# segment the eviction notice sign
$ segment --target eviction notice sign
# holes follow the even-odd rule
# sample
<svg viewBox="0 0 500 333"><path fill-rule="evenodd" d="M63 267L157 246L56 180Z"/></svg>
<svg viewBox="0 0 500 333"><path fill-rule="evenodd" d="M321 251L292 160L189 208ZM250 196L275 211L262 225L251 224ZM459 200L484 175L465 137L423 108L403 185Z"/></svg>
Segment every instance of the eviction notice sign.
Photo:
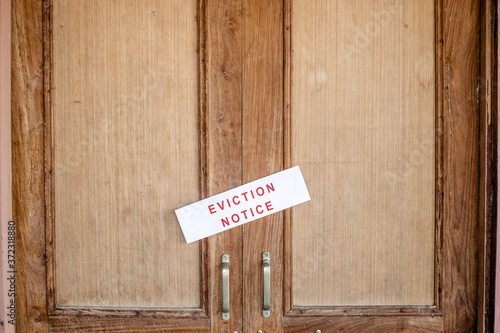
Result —
<svg viewBox="0 0 500 333"><path fill-rule="evenodd" d="M178 209L175 211L187 243L193 242L255 220L305 202L311 200L300 169L297 165L291 168L251 182Z"/></svg>

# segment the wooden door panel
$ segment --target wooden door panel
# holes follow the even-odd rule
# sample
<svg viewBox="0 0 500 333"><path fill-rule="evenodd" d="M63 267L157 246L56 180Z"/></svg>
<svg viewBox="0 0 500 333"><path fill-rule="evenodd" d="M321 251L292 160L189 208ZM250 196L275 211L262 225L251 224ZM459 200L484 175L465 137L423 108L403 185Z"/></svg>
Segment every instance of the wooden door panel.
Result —
<svg viewBox="0 0 500 333"><path fill-rule="evenodd" d="M199 243L186 244L173 210L199 199L198 117L197 44L197 1L89 1L85 0L57 1L53 2L52 90L53 214L55 233L55 288L58 306L155 307L200 307L200 262Z"/></svg>
<svg viewBox="0 0 500 333"><path fill-rule="evenodd" d="M23 94L13 96L13 114L24 115L13 120L15 148L12 152L41 176L35 179L18 169L14 189L16 218L20 221L20 236L23 240L19 278L23 286L18 295L20 319L17 326L18 331L87 331L106 330L143 332L158 331L210 331L207 243L186 245L173 211L177 207L199 199L206 183L201 155L199 129L205 115L199 113L199 72L198 1L51 1L42 3L33 0L15 2L15 23L22 35L14 41L24 52L15 59L23 65L13 70L14 82ZM43 79L43 94L38 90L37 79L27 85L23 79L32 64ZM21 96L44 103L33 107L23 104ZM25 154L21 153L26 142L36 149ZM44 135L36 135L39 126ZM31 122L39 117L42 123ZM45 156L35 159L33 154Z"/></svg>
<svg viewBox="0 0 500 333"><path fill-rule="evenodd" d="M298 1L286 1L287 22L285 91L290 89L284 101L290 105L285 136L290 153L286 157L287 165L293 165L297 157L307 162L303 167L314 204L309 208L305 205L294 208L285 218L285 331L299 331L315 323L316 329L329 332L362 323L364 332L378 331L383 327L403 327L409 331L472 331L476 323L477 278L477 262L474 255L477 250L479 152L478 117L479 105L477 88L479 55L479 4L475 0L460 5L452 1L420 2L387 1L366 3L341 1ZM398 8L398 2L402 9L391 24L390 14L377 16L385 8ZM343 204L339 191L349 193L353 206ZM388 172L404 183L399 185L385 180ZM348 258L357 253L351 262L366 262L355 270ZM397 109L407 121L389 114L391 109ZM375 197L366 187L385 189ZM296 23L305 10L303 29ZM352 215L351 225L337 221ZM294 107L310 108L301 114ZM302 139L313 139L309 145L300 140L302 130ZM379 117L369 114L371 110L379 111ZM333 265L329 275L321 272ZM385 24L392 25L390 31L385 31ZM327 20L318 24L323 14ZM382 80L377 86L373 78ZM392 317L404 314L405 319ZM391 228L390 220L398 224ZM331 167L324 172L327 162ZM392 205L399 202L397 210Z"/></svg>
<svg viewBox="0 0 500 333"><path fill-rule="evenodd" d="M292 209L293 239L293 289L294 305L326 306L351 305L434 305L435 181L435 123L435 94L434 1L405 2L401 1L307 1L293 0L292 35L293 68L292 77L292 165L300 165L313 201Z"/></svg>

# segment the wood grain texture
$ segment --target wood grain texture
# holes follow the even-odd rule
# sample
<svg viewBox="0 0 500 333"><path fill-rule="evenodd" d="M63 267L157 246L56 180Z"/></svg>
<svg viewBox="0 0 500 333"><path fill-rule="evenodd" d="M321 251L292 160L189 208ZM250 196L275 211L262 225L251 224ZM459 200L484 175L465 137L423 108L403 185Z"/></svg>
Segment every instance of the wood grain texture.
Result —
<svg viewBox="0 0 500 333"><path fill-rule="evenodd" d="M443 27L442 20L447 11L443 7L443 0L436 1L435 26L435 54L436 60L435 72L436 84L436 105L435 124L436 128L435 145L435 175L436 179L435 186L435 210L436 214L435 229L435 255L434 259L435 267L434 296L435 305L438 309L442 310L444 302L444 284L445 280L444 267L445 254L443 250L444 243L443 239L444 193L444 178L445 178L443 153L444 149L444 128L443 115L444 111L443 106L443 84L444 80L443 73L443 65L444 67L443 56L444 52Z"/></svg>
<svg viewBox="0 0 500 333"><path fill-rule="evenodd" d="M57 308L49 313L49 316L61 316L65 317L76 316L80 317L87 316L91 317L128 318L156 318L163 317L167 320L173 319L174 320L186 318L191 319L207 319L208 317L205 309L195 308L156 308L140 307L116 308L108 307L110 308L88 307L78 307L58 306Z"/></svg>
<svg viewBox="0 0 500 333"><path fill-rule="evenodd" d="M12 146L13 162L12 166L13 186L13 217L17 224L16 263L16 329L20 332L47 332L45 251L44 196L44 158L43 133L44 129L43 116L43 65L42 42L42 2L33 0L17 0L12 2L12 88L11 92L12 104Z"/></svg>
<svg viewBox="0 0 500 333"><path fill-rule="evenodd" d="M371 317L343 317L323 318L319 317L299 318L288 317L284 318L284 324L285 332L290 333L316 332L319 329L323 333L343 332L347 333L390 332L421 333L432 333L443 332L443 317L422 317L400 316L389 317L373 316Z"/></svg>
<svg viewBox="0 0 500 333"><path fill-rule="evenodd" d="M283 318L284 328L277 328L289 332L306 332L320 329L324 332L379 332L391 329L408 332L467 332L476 330L476 319L478 266L477 262L479 182L479 109L475 98L479 71L478 34L478 0L466 1L462 4L440 0L437 13L438 21L436 39L437 51L437 105L438 109L437 132L437 180L442 182L442 190L436 186L438 212L444 210L444 214L436 217L445 230L436 232L436 238L443 237L445 242L442 255L436 254L436 268L445 265L438 273L437 295L444 300L436 311L443 310L445 314L410 316L389 313L385 316L370 315L360 318L360 307L346 314L320 318L308 308L300 316ZM241 140L254 134L258 118L272 121L263 127L264 137L274 137L267 127L280 128L276 106L270 114L244 107L258 105L261 99L270 101L268 93L250 85L249 92L245 91L246 84L242 77L248 77L250 83L262 74L260 68L254 73L243 67L243 58L250 64L259 60L252 51L240 47L256 40L256 47L276 50L276 45L252 35L281 13L254 14L263 10L263 3L221 1L199 2L207 20L200 19L200 30L207 34L208 44L200 36L200 69L206 58L207 76L201 75L200 87L206 88L207 104L200 100L200 116L207 115L207 122L200 121L200 155L205 154L207 162L202 161L200 171L202 197L239 185L247 177L242 161L249 165L254 163L263 169L276 167L280 157L270 157L262 150L263 161L250 161L242 151ZM15 0L13 7L13 70L12 103L14 215L19 227L18 260L18 332L47 332L48 326L45 305L43 175L42 94L41 1ZM209 272L212 282L201 295L202 299L210 299L213 309L208 311L214 321L212 331L243 332L243 325L254 328L244 320L261 313L243 314L242 269L246 266L250 275L247 279L253 294L262 282L250 281L253 276L260 278L260 255L247 263L242 260L243 246L254 252L253 244L243 245L242 232L237 227L226 234L212 237L207 241L208 247L201 247L202 255L211 258ZM211 332L209 319L186 320L155 318L154 312L125 314L136 318L121 318L124 313L112 314L89 310L83 314L72 312L72 316L55 316L50 319L51 332L142 332L146 331ZM227 251L232 255L232 310L230 323L222 323L220 319L220 255ZM252 311L260 302L261 296L247 293ZM256 143L243 141L249 148L248 156L259 154ZM285 143L291 133L285 112ZM272 325L259 318L261 324L274 328L275 318L269 320ZM265 82L274 81L278 74L273 70ZM286 164L291 151L285 144L284 151ZM291 96L287 83L284 85L285 96ZM285 15L285 31L289 31L290 23ZM242 119L247 119L249 127L242 128ZM285 40L285 48L291 47L291 38ZM285 56L285 68L292 68L291 64ZM279 153L281 147L266 147ZM45 83L47 97L51 87ZM275 12L277 2L269 5ZM263 36L276 34L266 30ZM252 96L251 90L264 96ZM290 82L289 78L285 69L285 81ZM241 11L251 5L252 11ZM274 235L279 239L279 232L274 229ZM243 23L253 22L255 26L248 26ZM289 256L282 263L288 266ZM290 106L285 98L285 109ZM279 250L280 244L271 244ZM277 87L267 87L274 92ZM285 296L289 293L285 284Z"/></svg>
<svg viewBox="0 0 500 333"><path fill-rule="evenodd" d="M241 107L242 71L241 31L242 27L242 18L241 1L224 0L206 1L206 53L207 73L206 82L207 104L207 141L206 148L207 163L206 167L207 179L207 197L235 187L242 184ZM208 239L210 246L212 302L212 332L225 332L242 331L243 316L242 309L243 300L242 281L242 228L235 228L213 236ZM230 255L230 320L222 320L222 298L221 257L224 253Z"/></svg>
<svg viewBox="0 0 500 333"><path fill-rule="evenodd" d="M443 40L443 49L442 58L437 59L441 62L442 81L438 82L438 90L442 90L443 132L437 134L443 136L443 204L444 298L443 310L445 314L445 332L470 332L476 330L477 318L478 245L479 167L479 94L478 82L479 74L479 0L463 1L459 4L454 1L444 0L440 17L442 28L438 41Z"/></svg>
<svg viewBox="0 0 500 333"><path fill-rule="evenodd" d="M73 332L77 333L96 332L131 333L154 332L174 332L205 333L210 332L210 319L203 320L155 319L133 318L103 318L55 316L50 318L49 322L50 328L50 332L62 333Z"/></svg>
<svg viewBox="0 0 500 333"><path fill-rule="evenodd" d="M69 2L55 0L53 4L53 50L52 123L54 162L55 276L58 305L83 306L200 307L200 274L199 243L186 245L173 210L199 199L198 120L197 1L96 2L84 0Z"/></svg>
<svg viewBox="0 0 500 333"><path fill-rule="evenodd" d="M53 65L53 33L52 16L53 18L52 2L48 2L43 7L42 19L43 21L43 44L44 72L43 70L44 92L43 100L44 108L44 150L45 168L44 172L45 192L45 215L46 247L45 245L46 257L47 287L47 311L49 316L52 315L57 306L57 302L55 290L55 265L54 258L55 249L54 244L55 232L53 215L54 211L53 206L54 195L53 176L53 156L52 141L53 137L52 126L52 97L53 75L52 67Z"/></svg>
<svg viewBox="0 0 500 333"><path fill-rule="evenodd" d="M320 307L294 306L286 313L286 316L296 317L319 316L386 316L410 315L419 316L426 316L430 315L435 316L443 316L443 312L434 306L390 306L383 305L379 306L332 306L328 307L324 306Z"/></svg>
<svg viewBox="0 0 500 333"><path fill-rule="evenodd" d="M198 25L198 68L199 124L198 132L199 136L199 143L198 141L200 163L199 182L201 199L208 197L208 190L207 186L208 182L207 169L208 162L207 157L207 93L206 89L207 81L207 51L206 47L207 31L207 5L205 0L198 0L198 13L197 17ZM200 268L201 278L201 307L204 313L209 317L212 311L212 306L211 302L212 298L211 267L210 249L208 239L204 239L200 241L200 250L201 264Z"/></svg>
<svg viewBox="0 0 500 333"><path fill-rule="evenodd" d="M292 161L301 167L313 201L293 208L293 305L434 305L434 277L435 223L434 202L435 92L434 1L405 2L401 1L297 1L293 1L292 35L293 68L292 75Z"/></svg>
<svg viewBox="0 0 500 333"><path fill-rule="evenodd" d="M282 170L283 166L283 0L263 1L243 0L244 27L242 40L243 58L243 93L242 97L243 121L243 181L246 183ZM244 323L243 332L256 332L260 330L267 332L282 332L283 244L283 213L277 213L243 226L243 257ZM267 318L262 317L263 287L262 252L269 251L271 263L271 316Z"/></svg>
<svg viewBox="0 0 500 333"><path fill-rule="evenodd" d="M492 112L493 140L493 151L494 161L492 171L494 175L495 196L494 205L493 235L492 236L495 240L495 244L493 256L493 265L494 274L491 275L493 285L491 289L493 293L494 306L492 310L492 327L494 332L500 331L500 229L498 221L500 206L500 201L498 197L499 180L500 168L499 158L500 154L499 133L499 119L498 115L499 105L498 91L500 79L498 67L500 56L499 42L498 33L500 25L500 19L498 5L496 1L494 21L495 32L493 51L493 73L492 77L494 84L492 84Z"/></svg>
<svg viewBox="0 0 500 333"><path fill-rule="evenodd" d="M481 52L480 57L480 164L481 175L480 182L479 227L479 258L478 265L479 269L478 292L478 318L477 332L493 332L494 292L494 282L495 274L493 261L495 248L493 235L495 214L494 204L496 196L495 178L496 174L493 168L495 157L493 141L493 136L496 113L494 109L493 96L496 92L496 84L494 71L496 62L495 43L495 23L496 7L493 1L481 1L480 13L481 17L480 48Z"/></svg>
<svg viewBox="0 0 500 333"><path fill-rule="evenodd" d="M283 148L284 166L285 170L293 166L292 144L292 116L291 112L292 96L293 46L292 32L293 0L284 0L284 17L283 21L284 25L283 33L284 53L284 86L283 93L284 103L283 134L284 144ZM286 315L293 308L292 291L293 267L293 238L292 209L286 209L283 214L284 218L283 233L283 309L283 315Z"/></svg>

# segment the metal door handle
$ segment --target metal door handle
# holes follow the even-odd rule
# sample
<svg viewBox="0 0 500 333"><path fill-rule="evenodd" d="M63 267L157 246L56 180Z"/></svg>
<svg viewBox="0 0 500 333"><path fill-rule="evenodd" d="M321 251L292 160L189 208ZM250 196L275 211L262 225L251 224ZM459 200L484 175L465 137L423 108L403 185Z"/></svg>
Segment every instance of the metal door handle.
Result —
<svg viewBox="0 0 500 333"><path fill-rule="evenodd" d="M271 280L270 273L270 256L268 252L264 252L262 255L263 263L263 309L262 313L263 317L269 317L270 315L271 304L270 295L271 284L270 281Z"/></svg>
<svg viewBox="0 0 500 333"><path fill-rule="evenodd" d="M229 255L227 254L223 254L222 257L222 319L224 320L228 320L229 318Z"/></svg>

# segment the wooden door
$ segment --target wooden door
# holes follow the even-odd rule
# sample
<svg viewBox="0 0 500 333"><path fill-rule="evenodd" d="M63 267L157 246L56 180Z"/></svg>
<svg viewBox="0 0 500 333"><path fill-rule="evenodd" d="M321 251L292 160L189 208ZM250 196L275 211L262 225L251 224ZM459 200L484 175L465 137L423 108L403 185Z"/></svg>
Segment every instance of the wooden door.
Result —
<svg viewBox="0 0 500 333"><path fill-rule="evenodd" d="M290 260L285 268L285 326L288 332L389 331L434 332L474 331L476 327L477 232L478 136L478 98L468 99L466 92L473 93L478 77L478 2L418 1L295 1L290 1L289 68L289 115L290 147L287 163L301 165L314 202L292 209L286 220L285 258Z"/></svg>
<svg viewBox="0 0 500 333"><path fill-rule="evenodd" d="M13 144L14 216L18 223L17 328L19 332L366 332L474 332L478 320L479 236L479 120L480 1L320 0L102 0L16 0L13 5ZM189 245L185 243L173 209L295 165L301 166L312 201ZM222 319L221 255L230 255L230 318ZM263 285L262 252L271 254L271 316L262 316Z"/></svg>

